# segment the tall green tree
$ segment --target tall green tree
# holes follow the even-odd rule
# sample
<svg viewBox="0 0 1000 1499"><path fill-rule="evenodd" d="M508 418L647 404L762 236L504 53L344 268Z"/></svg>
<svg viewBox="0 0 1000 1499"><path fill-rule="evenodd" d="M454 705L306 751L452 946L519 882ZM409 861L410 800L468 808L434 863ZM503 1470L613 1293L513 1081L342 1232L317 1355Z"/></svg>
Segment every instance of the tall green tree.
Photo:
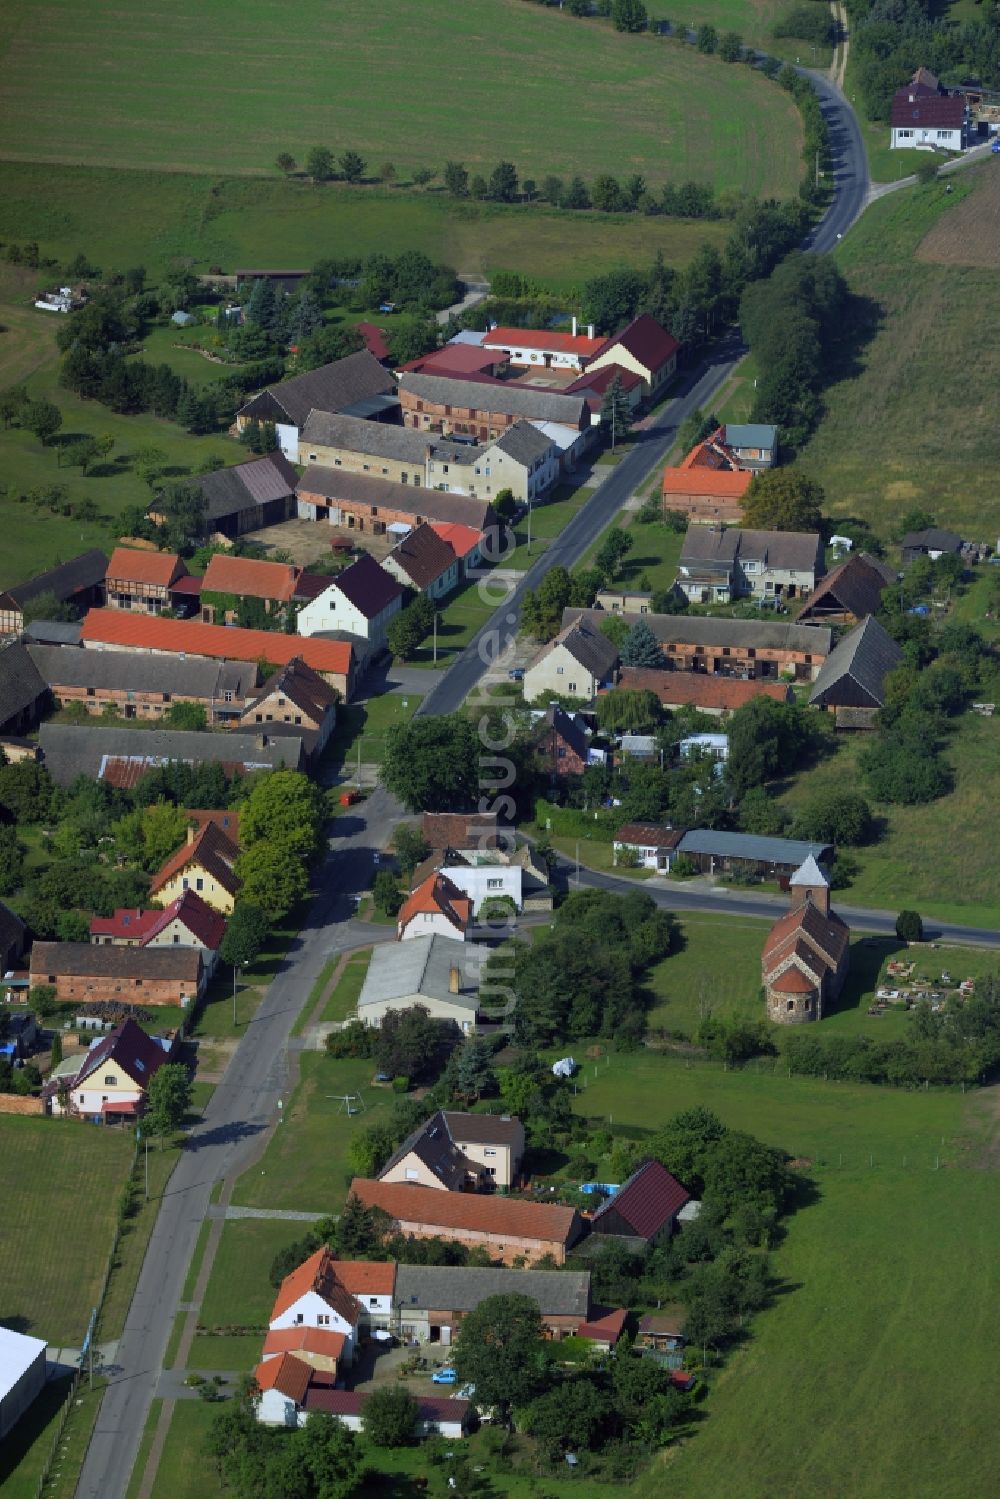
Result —
<svg viewBox="0 0 1000 1499"><path fill-rule="evenodd" d="M545 1361L541 1317L536 1303L527 1295L515 1294L488 1296L466 1315L460 1326L453 1359L460 1381L475 1383L477 1404L498 1409L502 1421L508 1424L512 1408L526 1404L540 1391L544 1380Z"/></svg>
<svg viewBox="0 0 1000 1499"><path fill-rule="evenodd" d="M490 198L502 202L514 202L518 195L518 175L515 166L507 161L501 161L491 172L488 191Z"/></svg>
<svg viewBox="0 0 1000 1499"><path fill-rule="evenodd" d="M744 500L744 524L756 529L802 532L820 531L822 523L822 506L825 500L825 493L819 484L793 468L781 468L764 471L754 475Z"/></svg>
<svg viewBox="0 0 1000 1499"><path fill-rule="evenodd" d="M611 435L613 451L617 442L627 437L630 431L631 411L627 395L624 390L620 376L616 374L604 394L601 407L601 422Z"/></svg>
<svg viewBox="0 0 1000 1499"><path fill-rule="evenodd" d="M630 630L627 638L621 650L621 660L623 665L633 667L662 668L664 664L663 652L652 631L644 619L640 619Z"/></svg>
<svg viewBox="0 0 1000 1499"><path fill-rule="evenodd" d="M160 1067L150 1080L147 1091L147 1108L145 1118L150 1129L162 1137L173 1133L181 1127L191 1103L192 1087L188 1068L178 1063L166 1063Z"/></svg>
<svg viewBox="0 0 1000 1499"><path fill-rule="evenodd" d="M444 186L451 197L462 198L468 196L469 190L469 174L464 163L450 160L445 164L444 173Z"/></svg>
<svg viewBox="0 0 1000 1499"><path fill-rule="evenodd" d="M43 446L47 446L62 426L63 419L59 408L53 403L45 401L32 401L21 409L19 420L22 427L32 432Z"/></svg>
<svg viewBox="0 0 1000 1499"><path fill-rule="evenodd" d="M383 1385L370 1392L365 1404L362 1423L367 1440L376 1448L393 1448L410 1445L415 1442L419 1408L415 1397L404 1387L397 1385Z"/></svg>
<svg viewBox="0 0 1000 1499"><path fill-rule="evenodd" d="M275 770L256 779L240 810L240 834L243 845L248 849L262 843L285 850L306 863L313 863L322 852L325 811L322 792L315 782L301 772L290 770Z"/></svg>
<svg viewBox="0 0 1000 1499"><path fill-rule="evenodd" d="M358 152L351 150L345 150L338 159L341 173L346 181L351 184L357 184L362 180L366 166L365 160Z"/></svg>
<svg viewBox="0 0 1000 1499"><path fill-rule="evenodd" d="M645 5L639 0L612 0L611 15L613 25L617 31L634 33L646 30L648 23L648 17Z"/></svg>
<svg viewBox="0 0 1000 1499"><path fill-rule="evenodd" d="M429 844L418 827L408 823L401 823L396 827L393 837L393 846L399 868L405 880L409 880L417 866L430 855L431 849Z"/></svg>
<svg viewBox="0 0 1000 1499"><path fill-rule="evenodd" d="M314 184L330 180L334 174L334 159L332 151L325 147L313 147L308 154L306 164L306 173L312 180Z"/></svg>
<svg viewBox="0 0 1000 1499"><path fill-rule="evenodd" d="M272 918L280 921L308 893L309 881L305 861L290 856L287 844L262 841L245 850L236 861L235 872L242 882L242 898L268 911Z"/></svg>
<svg viewBox="0 0 1000 1499"><path fill-rule="evenodd" d="M244 968L253 963L262 951L268 935L267 915L264 909L240 897L227 921L226 928L219 950L220 959L229 966Z"/></svg>
<svg viewBox="0 0 1000 1499"><path fill-rule="evenodd" d="M475 805L479 794L481 747L472 721L463 714L421 717L391 726L387 733L381 773L382 782L411 812L452 810Z"/></svg>

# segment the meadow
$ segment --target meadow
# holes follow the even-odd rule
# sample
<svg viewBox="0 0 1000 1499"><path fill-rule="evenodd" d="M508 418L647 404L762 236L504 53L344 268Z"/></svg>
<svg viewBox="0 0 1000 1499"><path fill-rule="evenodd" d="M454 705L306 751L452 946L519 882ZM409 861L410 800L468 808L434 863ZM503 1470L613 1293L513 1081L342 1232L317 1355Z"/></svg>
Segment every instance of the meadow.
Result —
<svg viewBox="0 0 1000 1499"><path fill-rule="evenodd" d="M45 1119L4 1115L0 1117L0 1200L3 1204L3 1231L0 1235L0 1317L26 1333L45 1338L55 1346L79 1345L85 1333L90 1313L97 1299L114 1236L119 1190L129 1175L134 1149L132 1134ZM68 1193L72 1198L73 1240L67 1241Z"/></svg>
<svg viewBox="0 0 1000 1499"><path fill-rule="evenodd" d="M374 169L388 157L403 172L463 158L472 170L489 169L503 156L529 175L639 171L655 179L696 177L763 195L788 193L798 181L799 120L790 99L750 69L729 68L722 89L722 64L654 35L635 37L515 0L438 0L374 9L362 0L342 0L335 8L313 0L277 12L267 3L200 5L194 0L147 10L124 27L118 14L67 2L12 0L0 22L0 102L6 121L3 155L14 160L211 172L268 171L281 150L303 160L313 145L358 149Z"/></svg>
<svg viewBox="0 0 1000 1499"><path fill-rule="evenodd" d="M936 246L952 212L961 204L966 242L992 233L995 217L992 179L999 167L992 160L941 183L900 190L870 206L835 255L860 305L857 319L847 330L841 365L824 392L825 413L818 430L799 455L800 466L824 484L828 515L862 517L884 538L892 534L904 514L917 505L930 511L942 525L955 527L974 539L995 539L1000 525L994 476L1000 457L1000 437L993 413L993 395L1000 377L1000 345L987 332L1000 316L1000 293L994 271L963 261L961 246L951 246L950 263L922 258L922 241L933 232ZM859 337L862 322L871 331Z"/></svg>

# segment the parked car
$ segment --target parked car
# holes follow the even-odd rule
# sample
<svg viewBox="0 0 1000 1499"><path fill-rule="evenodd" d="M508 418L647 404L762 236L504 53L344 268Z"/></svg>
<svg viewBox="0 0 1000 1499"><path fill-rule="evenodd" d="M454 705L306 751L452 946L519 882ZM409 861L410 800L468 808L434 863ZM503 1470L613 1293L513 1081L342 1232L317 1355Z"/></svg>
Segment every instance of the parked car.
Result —
<svg viewBox="0 0 1000 1499"><path fill-rule="evenodd" d="M521 667L516 667L508 671L508 678L513 681L518 682L523 681L525 674L525 669Z"/></svg>
<svg viewBox="0 0 1000 1499"><path fill-rule="evenodd" d="M457 1372L453 1367L447 1366L435 1371L432 1377L432 1383L442 1385L449 1385L457 1383Z"/></svg>

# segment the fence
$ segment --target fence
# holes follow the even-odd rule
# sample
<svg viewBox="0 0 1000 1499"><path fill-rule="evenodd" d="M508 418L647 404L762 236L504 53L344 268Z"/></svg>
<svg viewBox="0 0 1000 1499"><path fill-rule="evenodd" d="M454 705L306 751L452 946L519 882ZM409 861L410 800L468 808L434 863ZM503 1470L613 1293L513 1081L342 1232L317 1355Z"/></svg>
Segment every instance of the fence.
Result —
<svg viewBox="0 0 1000 1499"><path fill-rule="evenodd" d="M51 1445L39 1477L36 1492L36 1499L43 1499L59 1451L59 1447L69 1418L76 1407L76 1399L83 1375L82 1369L74 1371L66 1399L59 1414ZM91 1347L97 1337L100 1321L112 1275L117 1265L117 1254L121 1238L123 1220L121 1215L115 1229L96 1303L91 1339ZM128 1182L134 1180L139 1154L139 1145L136 1141L129 1173Z"/></svg>

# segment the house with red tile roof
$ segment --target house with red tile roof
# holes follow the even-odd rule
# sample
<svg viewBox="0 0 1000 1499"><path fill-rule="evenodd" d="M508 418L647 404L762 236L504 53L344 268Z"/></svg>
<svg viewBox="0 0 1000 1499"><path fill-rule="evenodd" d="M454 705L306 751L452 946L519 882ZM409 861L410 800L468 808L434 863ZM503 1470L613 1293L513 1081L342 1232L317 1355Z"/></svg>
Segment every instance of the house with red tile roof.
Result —
<svg viewBox="0 0 1000 1499"><path fill-rule="evenodd" d="M347 1290L336 1273L336 1262L330 1249L324 1245L282 1280L269 1319L269 1329L273 1331L305 1326L331 1330L344 1336L343 1355L347 1362L352 1361L363 1310L357 1299Z"/></svg>
<svg viewBox="0 0 1000 1499"><path fill-rule="evenodd" d="M308 1365L311 1369L336 1375L346 1347L346 1339L343 1333L324 1328L312 1327L303 1324L289 1328L270 1330L265 1337L262 1354L262 1363L290 1355Z"/></svg>
<svg viewBox="0 0 1000 1499"><path fill-rule="evenodd" d="M616 686L625 690L653 691L663 706L674 710L688 705L716 717L734 711L757 696L767 696L778 702L791 701L793 694L788 684L760 679L745 680L695 672L648 668L620 667Z"/></svg>
<svg viewBox="0 0 1000 1499"><path fill-rule="evenodd" d="M226 920L190 888L164 909L123 908L116 910L112 918L93 917L90 924L90 943L99 946L167 946L194 947L200 949L206 973L210 974L215 966L217 951L225 931Z"/></svg>
<svg viewBox="0 0 1000 1499"><path fill-rule="evenodd" d="M472 920L473 902L441 871L428 875L411 893L401 907L397 919L397 938L401 941L438 934L465 942Z"/></svg>
<svg viewBox="0 0 1000 1499"><path fill-rule="evenodd" d="M908 84L897 90L892 99L890 119L890 149L926 149L961 152L965 146L969 115L967 103L962 93L948 94L935 76L921 67L913 76Z"/></svg>
<svg viewBox="0 0 1000 1499"><path fill-rule="evenodd" d="M588 326L586 336L577 332L577 321L574 317L571 332L493 326L483 337L481 348L503 354L513 366L521 366L582 371L606 342L603 338L595 337L593 325Z"/></svg>
<svg viewBox="0 0 1000 1499"><path fill-rule="evenodd" d="M92 1045L74 1070L49 1079L42 1090L42 1097L53 1115L69 1114L98 1123L133 1120L142 1113L150 1078L172 1057L175 1040L154 1040L130 1017Z"/></svg>
<svg viewBox="0 0 1000 1499"><path fill-rule="evenodd" d="M450 342L439 348L417 357L401 366L399 372L432 374L453 378L466 379L474 377L499 379L509 370L510 359L504 350L477 344Z"/></svg>
<svg viewBox="0 0 1000 1499"><path fill-rule="evenodd" d="M144 938L163 914L161 909L117 908L111 918L93 917L90 923L90 940L95 945L141 946Z"/></svg>
<svg viewBox="0 0 1000 1499"><path fill-rule="evenodd" d="M263 1360L254 1370L254 1378L260 1392L257 1402L257 1418L262 1424L284 1426L297 1424L293 1414L303 1405L315 1371L310 1363L292 1353L284 1352L275 1357ZM289 1407L292 1413L292 1421L288 1419Z"/></svg>
<svg viewBox="0 0 1000 1499"><path fill-rule="evenodd" d="M272 1389L258 1400L258 1419L263 1423L289 1428L303 1424L313 1412L317 1411L334 1417L349 1430L356 1433L363 1430L364 1409L369 1397L368 1391L339 1389L328 1375L314 1371L301 1402ZM417 1401L418 1410L414 1434L419 1438L438 1435L454 1441L467 1435L471 1409L470 1401L453 1398L420 1396Z"/></svg>
<svg viewBox="0 0 1000 1499"><path fill-rule="evenodd" d="M740 468L732 456L720 450L709 440L693 447L678 467L669 467L664 470L662 485L663 510L682 513L692 522L707 524L726 523L738 525L743 519L743 500L753 478L752 472Z"/></svg>
<svg viewBox="0 0 1000 1499"><path fill-rule="evenodd" d="M645 384L644 395L646 399L658 395L669 379L676 373L680 343L649 314L642 314L634 319L623 329L603 342L587 362L588 373L613 365L638 375Z"/></svg>
<svg viewBox="0 0 1000 1499"><path fill-rule="evenodd" d="M848 926L830 906L830 883L811 854L789 879L791 909L774 923L765 940L762 955L762 976L769 1018L778 1025L801 1024L819 1020L827 1006L839 995L848 973L850 934Z"/></svg>
<svg viewBox="0 0 1000 1499"><path fill-rule="evenodd" d="M150 881L150 894L166 902L173 902L189 890L194 891L211 907L224 915L231 914L241 883L233 870L240 851L215 823L206 823L196 831L189 828L187 841L169 857Z"/></svg>
<svg viewBox="0 0 1000 1499"><path fill-rule="evenodd" d="M654 824L634 822L622 826L615 835L613 846L615 864L630 862L628 858L622 859L623 852L630 857L633 867L649 868L663 873L671 869L676 858L678 845L685 830Z"/></svg>
<svg viewBox="0 0 1000 1499"><path fill-rule="evenodd" d="M189 577L187 568L179 555L117 546L114 550L108 563L105 581L107 608L154 615L176 605L177 583Z"/></svg>
<svg viewBox="0 0 1000 1499"><path fill-rule="evenodd" d="M624 1330L628 1311L622 1307L596 1316L580 1325L577 1330L576 1335L594 1344L596 1351L608 1353L612 1351L618 1342Z"/></svg>
<svg viewBox="0 0 1000 1499"><path fill-rule="evenodd" d="M438 536L450 546L459 560L462 576L468 577L482 566L482 552L483 532L472 527L455 522L432 521L428 523Z"/></svg>
<svg viewBox="0 0 1000 1499"><path fill-rule="evenodd" d="M231 601L247 598L261 600L269 613L286 609L296 597L303 570L290 564L255 560L216 552L211 558L203 578L201 594L201 620L212 625L218 618L227 623L236 619L239 613L238 604L234 608Z"/></svg>
<svg viewBox="0 0 1000 1499"><path fill-rule="evenodd" d="M558 1266L565 1263L567 1252L581 1234L580 1218L574 1208L504 1196L445 1191L419 1185L354 1178L349 1191L366 1207L375 1207L387 1213L402 1234L416 1238L438 1237L486 1249L491 1259L508 1263L516 1259L531 1263L550 1253Z"/></svg>
<svg viewBox="0 0 1000 1499"><path fill-rule="evenodd" d="M636 1247L643 1247L664 1243L673 1233L678 1214L691 1199L691 1194L659 1161L649 1160L639 1167L615 1193L604 1201L591 1220L591 1234L617 1237Z"/></svg>
<svg viewBox="0 0 1000 1499"><path fill-rule="evenodd" d="M237 628L188 621L143 617L106 609L91 609L85 617L80 640L85 649L108 648L235 661L268 662L273 666L285 664L298 655L342 694L343 699L348 701L353 690L356 665L350 642L320 638L308 639L272 631Z"/></svg>

